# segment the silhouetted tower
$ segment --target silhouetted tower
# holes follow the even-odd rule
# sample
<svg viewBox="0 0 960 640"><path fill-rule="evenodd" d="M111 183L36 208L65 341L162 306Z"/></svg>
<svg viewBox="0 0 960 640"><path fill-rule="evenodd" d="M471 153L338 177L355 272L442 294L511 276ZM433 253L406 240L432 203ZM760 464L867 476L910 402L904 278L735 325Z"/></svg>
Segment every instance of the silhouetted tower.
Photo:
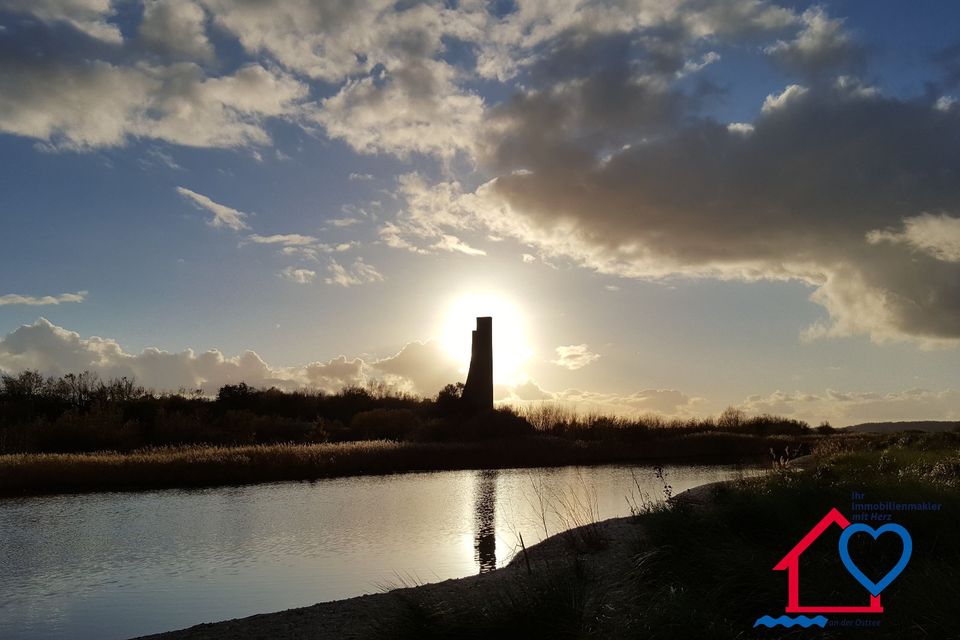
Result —
<svg viewBox="0 0 960 640"><path fill-rule="evenodd" d="M472 342L471 359L467 378L463 393L464 404L471 410L478 412L493 409L493 366L492 343L492 317L477 317L477 327L472 333Z"/></svg>

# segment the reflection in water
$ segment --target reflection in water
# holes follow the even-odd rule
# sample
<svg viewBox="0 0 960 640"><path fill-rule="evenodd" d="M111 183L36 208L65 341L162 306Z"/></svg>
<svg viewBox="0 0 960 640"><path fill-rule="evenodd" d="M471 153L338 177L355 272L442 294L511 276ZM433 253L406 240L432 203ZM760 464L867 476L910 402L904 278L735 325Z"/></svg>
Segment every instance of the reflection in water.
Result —
<svg viewBox="0 0 960 640"><path fill-rule="evenodd" d="M495 513L497 470L485 470L477 474L475 489L474 513L476 530L475 543L475 559L479 566L480 573L485 573L496 569Z"/></svg>
<svg viewBox="0 0 960 640"><path fill-rule="evenodd" d="M654 496L662 493L662 485L651 468L613 465L583 468L507 469L498 471L448 471L263 484L193 490L62 495L0 500L0 640L113 640L377 592L401 575L419 582L434 582L492 569L498 563L494 529L500 527L499 561L505 561L504 542L521 537L530 545L569 526L548 512L546 522L531 489L551 496L582 483L596 495L599 518L628 515L631 486ZM740 476L734 467L670 466L666 470L675 494L696 485Z"/></svg>

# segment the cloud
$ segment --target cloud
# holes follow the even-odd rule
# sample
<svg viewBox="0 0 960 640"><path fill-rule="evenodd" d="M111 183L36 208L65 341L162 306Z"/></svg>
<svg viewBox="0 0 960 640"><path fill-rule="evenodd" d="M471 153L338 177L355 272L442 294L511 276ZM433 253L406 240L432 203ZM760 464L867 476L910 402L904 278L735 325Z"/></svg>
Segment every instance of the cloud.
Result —
<svg viewBox="0 0 960 640"><path fill-rule="evenodd" d="M801 17L805 27L789 42L781 40L765 49L766 53L774 58L787 69L811 76L826 72L862 67L864 60L864 50L857 45L843 27L844 20L829 17L823 7L814 6L804 12Z"/></svg>
<svg viewBox="0 0 960 640"><path fill-rule="evenodd" d="M316 277L316 272L308 269L302 268L287 267L277 274L283 278L299 284L310 284Z"/></svg>
<svg viewBox="0 0 960 640"><path fill-rule="evenodd" d="M771 94L766 97L761 109L763 113L770 113L778 109L783 109L791 103L800 100L804 95L808 93L808 88L795 84L791 84L784 89L780 94ZM749 132L753 133L754 127L748 123L741 123L740 126L734 126L732 130L738 133L744 133L749 126ZM728 124L728 131L732 129Z"/></svg>
<svg viewBox="0 0 960 640"><path fill-rule="evenodd" d="M374 153L383 152L405 157L412 153L429 154L450 157L459 151L467 151L483 115L483 102L480 97L460 90L454 82L456 70L445 62L434 60L421 60L414 62L407 62L367 77L347 82L337 94L323 101L322 106L313 116L324 128L330 137L343 139L359 153Z"/></svg>
<svg viewBox="0 0 960 640"><path fill-rule="evenodd" d="M373 175L368 173L361 173L351 172L348 177L349 180L354 181L368 181L373 180Z"/></svg>
<svg viewBox="0 0 960 640"><path fill-rule="evenodd" d="M641 413L652 412L666 414L674 414L679 410L692 404L694 400L691 396L674 389L645 389L620 398L618 402L634 408Z"/></svg>
<svg viewBox="0 0 960 640"><path fill-rule="evenodd" d="M192 0L145 0L142 20L137 33L147 46L178 59L208 61L214 58L214 49L206 35L206 15L202 7Z"/></svg>
<svg viewBox="0 0 960 640"><path fill-rule="evenodd" d="M344 356L297 366L278 367L267 363L256 353L248 350L232 357L215 350L198 353L191 349L173 353L149 347L138 353L127 352L114 340L97 337L83 338L40 317L34 324L22 326L0 338L0 370L7 372L35 369L48 376L90 370L106 378L126 376L158 391L199 388L211 395L223 385L244 382L257 387L273 386L289 390L306 387L322 389L329 392L378 380L404 390L431 397L446 384L464 379L457 365L437 341L410 342L393 355L369 362ZM960 389L913 389L883 393L858 391L848 392L829 389L822 393L776 391L768 395L753 395L738 405L749 413L772 413L802 419L814 424L826 419L837 425L880 420L960 420ZM552 402L578 410L628 415L655 413L671 416L693 416L704 400L675 389L644 389L630 394L602 393L573 389L551 393L530 380L512 387L498 387L498 397L513 403Z"/></svg>
<svg viewBox="0 0 960 640"><path fill-rule="evenodd" d="M339 356L326 362L315 362L304 366L304 377L310 387L322 389L329 392L334 392L349 386L362 386L367 382L366 366L363 360L356 358L348 360L345 356Z"/></svg>
<svg viewBox="0 0 960 640"><path fill-rule="evenodd" d="M443 234L438 242L432 245L431 248L450 252L459 252L467 255L478 256L486 255L485 251L474 248L453 235L447 234Z"/></svg>
<svg viewBox="0 0 960 640"><path fill-rule="evenodd" d="M228 357L216 349L200 353L190 349L179 352L169 352L150 347L138 353L127 352L114 340L97 337L81 338L79 334L65 329L40 318L34 324L22 326L0 338L0 370L10 372L36 369L46 376L91 371L108 378L125 376L157 391L175 391L179 389L201 389L208 394L214 394L222 385L242 382L259 387L275 386L287 390L309 387L332 392L347 386L363 385L371 375L377 375L361 359L339 356L325 362L312 362L302 366L278 367L269 365L254 351L247 350L236 356Z"/></svg>
<svg viewBox="0 0 960 640"><path fill-rule="evenodd" d="M359 224L363 221L358 218L339 218L335 219L330 219L328 222L337 228L343 228Z"/></svg>
<svg viewBox="0 0 960 640"><path fill-rule="evenodd" d="M934 55L933 60L942 68L943 74L943 84L949 88L955 88L960 85L960 40L958 42L942 49Z"/></svg>
<svg viewBox="0 0 960 640"><path fill-rule="evenodd" d="M429 340L425 342L411 342L406 345L395 355L372 362L371 367L392 377L394 382L412 392L427 396L435 395L441 389L448 384L462 380L463 376L458 370L457 365L437 340Z"/></svg>
<svg viewBox="0 0 960 640"><path fill-rule="evenodd" d="M915 389L883 393L858 391L848 392L828 389L821 393L813 393L776 391L770 394L751 396L739 406L750 414L767 413L790 416L815 424L825 420L836 426L840 426L873 421L933 420L960 420L960 390L952 389L933 390Z"/></svg>
<svg viewBox="0 0 960 640"><path fill-rule="evenodd" d="M296 234L277 234L268 236L264 236L256 234L251 234L246 238L250 241L257 244L278 244L287 247L309 246L318 243L317 238L308 235Z"/></svg>
<svg viewBox="0 0 960 640"><path fill-rule="evenodd" d="M873 244L882 242L901 243L928 254L939 260L950 262L960 262L960 219L943 214L937 215L927 213L917 216L903 218L903 232L872 230L867 235L867 241Z"/></svg>
<svg viewBox="0 0 960 640"><path fill-rule="evenodd" d="M181 171L185 169L176 162L172 155L154 147L147 150L144 157L138 161L143 168L148 169L154 167L165 167L172 170Z"/></svg>
<svg viewBox="0 0 960 640"><path fill-rule="evenodd" d="M54 296L49 295L45 296L28 296L16 294L12 294L0 295L0 306L11 305L43 306L50 305L58 305L64 303L75 303L84 302L88 294L87 290L74 293L66 293Z"/></svg>
<svg viewBox="0 0 960 640"><path fill-rule="evenodd" d="M112 0L0 0L0 10L29 14L35 18L47 23L63 22L92 38L115 44L122 41L122 34L116 25L107 21L113 14Z"/></svg>
<svg viewBox="0 0 960 640"><path fill-rule="evenodd" d="M81 150L124 145L132 139L149 138L187 146L236 148L270 144L265 120L280 118L313 132L316 126L362 153L386 153L405 158L415 153L437 156L449 163L461 153L471 162L478 153L489 105L474 91L478 80L510 81L525 73L536 81L569 65L582 72L589 53L607 54L609 41L649 55L607 72L582 73L583 108L591 107L590 93L613 87L608 77L639 66L635 89L621 92L626 97L658 92L654 84L679 72L689 74L719 59L715 51L699 51L695 45L771 32L803 24L797 13L759 0L686 1L665 3L565 0L549 5L523 4L505 16L484 3L398 3L380 0L335 3L279 0L141 0L142 12L124 11L136 36L125 39L112 20L114 9L111 0L0 0L0 10L30 14L47 27L41 39L53 42L48 55L36 57L33 42L4 50L0 73L0 130L41 140L49 150ZM208 34L208 21L212 30L238 41L241 51L219 56ZM65 23L99 40L98 48L65 35L55 25ZM645 104L630 99L618 110L604 107L619 118ZM230 75L208 75L216 70L235 68L237 53L244 64ZM310 86L321 87L319 101L310 97ZM668 113L668 100L653 109Z"/></svg>
<svg viewBox="0 0 960 640"><path fill-rule="evenodd" d="M120 66L101 60L41 59L25 56L18 59L4 59L0 69L0 131L42 140L50 150L86 151L94 148L123 146L132 138L150 138L187 146L206 147L236 147L269 143L270 139L263 126L263 118L286 116L306 94L306 86L291 77L272 72L256 64L243 66L230 76L207 77L198 65L185 62L164 66L137 65L133 67Z"/></svg>
<svg viewBox="0 0 960 640"><path fill-rule="evenodd" d="M248 214L215 202L208 197L183 187L177 187L176 191L182 196L191 201L197 208L209 211L214 217L207 222L210 227L219 228L226 227L238 231L250 228L244 221Z"/></svg>
<svg viewBox="0 0 960 640"><path fill-rule="evenodd" d="M345 267L332 259L329 265L328 270L329 276L324 280L328 284L348 287L377 282L382 282L384 279L375 267L364 262L362 258L357 258L351 267Z"/></svg>
<svg viewBox="0 0 960 640"><path fill-rule="evenodd" d="M9 371L36 369L45 374L54 375L87 370L96 372L105 377L130 377L149 387L158 389L201 388L213 393L220 385L244 381L256 385L278 384L296 387L284 372L272 369L254 352L248 351L231 359L214 350L198 354L189 349L175 354L148 347L139 354L126 353L116 341L95 337L83 339L77 333L65 330L42 318L33 324L22 326L0 339L0 368Z"/></svg>
<svg viewBox="0 0 960 640"><path fill-rule="evenodd" d="M960 196L960 182L954 179L960 160L960 113L939 111L928 100L892 98L848 79L830 85L792 86L768 100L746 136L724 125L704 118L681 122L638 110L635 119L618 126L615 119L581 122L584 113L574 101L556 99L556 89L520 96L496 118L502 128L490 139L487 161L498 176L470 192L454 181L430 185L421 180L406 179L400 196L408 202L396 225L412 239L418 234L483 228L498 236L515 238L548 259L566 258L602 273L648 279L682 276L746 280L796 280L811 286L811 300L828 309L830 321L816 325L804 334L809 338L869 334L875 341L910 340L927 347L954 345L960 338L960 264L943 259L953 255L952 222ZM640 125L658 133L639 144L623 144ZM912 243L889 231L905 224ZM927 210L945 213L907 223ZM603 142L621 138L616 152ZM550 119L543 116L546 107L557 112ZM934 226L943 237L931 237Z"/></svg>
<svg viewBox="0 0 960 640"><path fill-rule="evenodd" d="M241 242L241 246L248 243L279 246L281 255L310 261L319 262L321 257L328 254L345 252L355 247L357 243L352 241L339 243L334 245L323 243L313 236L293 233L295 234L277 234L266 236L255 234L250 234Z"/></svg>
<svg viewBox="0 0 960 640"><path fill-rule="evenodd" d="M501 386L497 395L498 400L516 401L525 402L534 402L554 399L553 394L542 389L537 383L532 380L528 380L520 384L513 386Z"/></svg>
<svg viewBox="0 0 960 640"><path fill-rule="evenodd" d="M576 370L584 367L594 362L600 358L599 354L591 352L586 344L560 346L556 347L557 359L551 361L552 363L570 370Z"/></svg>
<svg viewBox="0 0 960 640"><path fill-rule="evenodd" d="M567 390L551 393L551 401L579 412L632 416L656 414L672 417L687 417L696 414L696 408L704 400L673 389L645 389L629 394L606 393L594 392L576 389Z"/></svg>

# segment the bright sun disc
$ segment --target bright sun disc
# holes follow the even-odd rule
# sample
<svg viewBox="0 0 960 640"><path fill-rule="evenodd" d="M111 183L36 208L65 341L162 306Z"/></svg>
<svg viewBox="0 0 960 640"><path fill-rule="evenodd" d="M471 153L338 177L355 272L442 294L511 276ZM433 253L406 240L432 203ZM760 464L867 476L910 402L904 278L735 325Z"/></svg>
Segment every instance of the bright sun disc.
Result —
<svg viewBox="0 0 960 640"><path fill-rule="evenodd" d="M532 350L525 336L525 324L523 316L515 305L504 297L491 294L469 294L456 299L450 304L446 311L441 340L444 348L457 363L463 373L467 372L471 355L471 332L476 326L476 317L493 316L493 336L494 382L498 384L515 385L524 382L526 378L522 365L532 356Z"/></svg>

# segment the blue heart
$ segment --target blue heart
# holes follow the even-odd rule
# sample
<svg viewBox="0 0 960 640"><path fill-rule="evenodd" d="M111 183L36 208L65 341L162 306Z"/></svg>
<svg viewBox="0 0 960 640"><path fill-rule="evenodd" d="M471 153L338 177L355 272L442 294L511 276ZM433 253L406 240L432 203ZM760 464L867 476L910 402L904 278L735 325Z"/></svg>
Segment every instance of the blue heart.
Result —
<svg viewBox="0 0 960 640"><path fill-rule="evenodd" d="M853 577L874 596L878 596L905 568L910 558L912 551L912 540L910 535L904 527L898 524L886 524L876 529L862 523L857 523L847 526L843 531L839 540L839 551L843 564ZM860 532L869 533L875 541L879 535L889 532L894 533L900 537L903 543L903 550L900 558L893 568L877 583L872 582L854 563L850 556L848 547L850 538L855 534Z"/></svg>

